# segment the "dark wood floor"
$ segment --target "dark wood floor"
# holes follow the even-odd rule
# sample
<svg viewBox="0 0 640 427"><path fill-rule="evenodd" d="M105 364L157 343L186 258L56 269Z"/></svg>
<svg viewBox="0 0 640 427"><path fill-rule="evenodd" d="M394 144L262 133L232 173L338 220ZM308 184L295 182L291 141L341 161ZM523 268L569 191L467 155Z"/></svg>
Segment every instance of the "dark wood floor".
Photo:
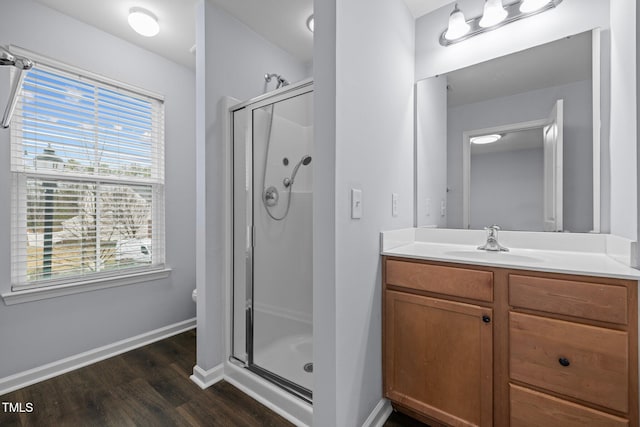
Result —
<svg viewBox="0 0 640 427"><path fill-rule="evenodd" d="M33 405L33 412L13 413L3 411L4 405L0 406L0 426L151 426L155 427L164 426L291 426L292 424L241 392L230 384L223 381L205 390L201 389L188 379L195 363L195 331L190 331L89 366L13 392L0 396L0 402L22 403L23 410L28 402ZM384 427L421 427L425 425L395 412Z"/></svg>

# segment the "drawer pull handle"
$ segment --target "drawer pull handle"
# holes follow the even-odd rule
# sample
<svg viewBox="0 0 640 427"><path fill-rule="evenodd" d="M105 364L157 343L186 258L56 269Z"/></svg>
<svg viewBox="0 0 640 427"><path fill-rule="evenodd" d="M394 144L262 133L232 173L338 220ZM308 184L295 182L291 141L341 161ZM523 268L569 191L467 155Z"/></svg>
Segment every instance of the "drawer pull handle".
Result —
<svg viewBox="0 0 640 427"><path fill-rule="evenodd" d="M490 323L491 319L489 316L485 315L482 316L482 321L485 323Z"/></svg>
<svg viewBox="0 0 640 427"><path fill-rule="evenodd" d="M559 358L558 361L563 367L568 367L570 365L570 361L566 358L562 357L563 358Z"/></svg>

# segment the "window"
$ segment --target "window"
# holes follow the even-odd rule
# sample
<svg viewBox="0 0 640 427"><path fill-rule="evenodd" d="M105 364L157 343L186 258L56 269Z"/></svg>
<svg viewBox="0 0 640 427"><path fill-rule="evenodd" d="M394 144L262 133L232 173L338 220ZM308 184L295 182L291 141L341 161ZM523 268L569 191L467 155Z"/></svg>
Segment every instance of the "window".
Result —
<svg viewBox="0 0 640 427"><path fill-rule="evenodd" d="M12 274L13 290L71 283L158 269L164 266L164 105L160 97L67 67L37 62L26 75L22 92L11 127L11 169L13 177L12 223Z"/></svg>

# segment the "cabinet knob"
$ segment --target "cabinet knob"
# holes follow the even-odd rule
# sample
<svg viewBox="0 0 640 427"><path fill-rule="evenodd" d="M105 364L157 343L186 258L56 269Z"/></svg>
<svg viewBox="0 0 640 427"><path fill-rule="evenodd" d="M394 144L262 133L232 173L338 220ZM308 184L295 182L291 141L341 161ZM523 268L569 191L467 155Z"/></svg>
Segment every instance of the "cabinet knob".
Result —
<svg viewBox="0 0 640 427"><path fill-rule="evenodd" d="M570 361L566 358L562 357L558 359L558 362L564 367L568 367L570 365Z"/></svg>
<svg viewBox="0 0 640 427"><path fill-rule="evenodd" d="M491 322L491 318L487 315L483 315L482 317L482 321L485 323L489 323Z"/></svg>

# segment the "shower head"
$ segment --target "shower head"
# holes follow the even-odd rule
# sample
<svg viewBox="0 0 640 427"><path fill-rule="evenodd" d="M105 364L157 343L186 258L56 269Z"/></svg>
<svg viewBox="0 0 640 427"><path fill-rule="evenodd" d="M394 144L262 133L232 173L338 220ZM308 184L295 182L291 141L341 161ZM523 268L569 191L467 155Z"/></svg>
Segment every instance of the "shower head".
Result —
<svg viewBox="0 0 640 427"><path fill-rule="evenodd" d="M285 187L289 187L293 185L295 177L301 165L307 166L311 163L312 159L313 158L309 155L304 155L296 165L293 170L290 178L286 178L282 181Z"/></svg>
<svg viewBox="0 0 640 427"><path fill-rule="evenodd" d="M277 88L283 87L289 85L289 83L286 79L279 75L278 77L278 81Z"/></svg>

